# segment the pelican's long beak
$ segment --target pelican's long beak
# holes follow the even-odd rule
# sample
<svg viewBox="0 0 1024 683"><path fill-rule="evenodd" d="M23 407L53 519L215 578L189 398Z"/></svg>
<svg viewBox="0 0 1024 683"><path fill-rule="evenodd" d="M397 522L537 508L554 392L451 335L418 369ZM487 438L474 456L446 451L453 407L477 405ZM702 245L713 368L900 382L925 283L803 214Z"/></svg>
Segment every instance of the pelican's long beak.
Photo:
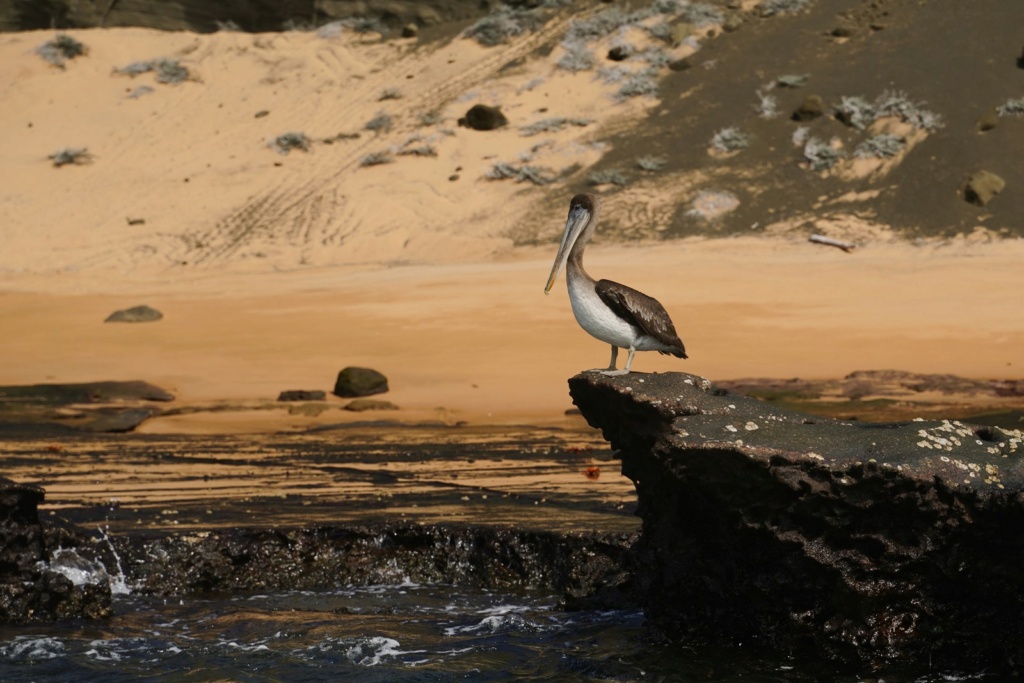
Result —
<svg viewBox="0 0 1024 683"><path fill-rule="evenodd" d="M590 219L590 212L584 208L578 206L571 209L568 216L564 233L544 290L545 294L549 293L566 263L569 255L577 240Z"/></svg>

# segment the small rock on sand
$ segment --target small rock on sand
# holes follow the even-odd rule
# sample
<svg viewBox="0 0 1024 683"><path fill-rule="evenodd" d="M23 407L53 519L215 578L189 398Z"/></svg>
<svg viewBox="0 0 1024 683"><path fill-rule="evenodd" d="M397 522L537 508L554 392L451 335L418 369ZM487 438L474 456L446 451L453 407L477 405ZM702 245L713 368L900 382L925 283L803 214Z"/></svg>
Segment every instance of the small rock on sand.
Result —
<svg viewBox="0 0 1024 683"><path fill-rule="evenodd" d="M966 202L979 206L985 206L1005 188L1005 181L999 176L991 172L982 170L971 175L963 187L963 195Z"/></svg>
<svg viewBox="0 0 1024 683"><path fill-rule="evenodd" d="M142 305L116 311L108 316L104 322L148 322L161 320L163 316L161 312L147 305Z"/></svg>
<svg viewBox="0 0 1024 683"><path fill-rule="evenodd" d="M504 126L508 123L507 119L501 111L499 107L478 104L470 108L465 116L458 121L459 125L477 130L493 130Z"/></svg>
<svg viewBox="0 0 1024 683"><path fill-rule="evenodd" d="M792 115L793 121L809 121L821 117L825 112L825 103L821 96L812 94L807 96L801 105L796 109Z"/></svg>

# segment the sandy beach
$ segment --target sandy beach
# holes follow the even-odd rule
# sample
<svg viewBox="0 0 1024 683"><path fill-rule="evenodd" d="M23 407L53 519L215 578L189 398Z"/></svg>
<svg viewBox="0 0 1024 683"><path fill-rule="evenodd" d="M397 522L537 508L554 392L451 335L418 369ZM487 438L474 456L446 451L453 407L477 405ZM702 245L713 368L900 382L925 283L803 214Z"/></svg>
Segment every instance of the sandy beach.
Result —
<svg viewBox="0 0 1024 683"><path fill-rule="evenodd" d="M0 355L18 361L5 364L0 382L7 384L144 379L176 393L178 403L214 404L220 401L270 402L285 389L331 389L336 373L348 364L376 368L388 375L392 390L385 396L403 409L394 418L494 424L558 420L570 406L565 380L581 370L606 364L609 349L575 325L563 286L544 297L548 250L532 249L500 261L459 265L350 269L326 268L289 273L227 276L209 273L177 281L80 283L82 292L54 291L21 278L0 297L3 328L17 331L0 339ZM749 377L833 378L860 369L896 369L994 379L1016 377L1024 363L1024 325L1013 315L1024 280L1019 266L1024 248L1017 243L920 247L895 244L850 254L799 242L740 239L698 241L651 247L595 247L587 265L594 271L655 293L673 315L692 358L684 361L651 353L638 355L634 368L643 372L683 370L714 379ZM231 429L268 429L315 420L340 421L341 411L302 420L283 411L240 414L233 428L228 413L150 421L143 430L200 428L204 418ZM153 324L102 324L112 310L142 303L161 309L166 318Z"/></svg>
<svg viewBox="0 0 1024 683"><path fill-rule="evenodd" d="M351 33L325 38L312 33L194 35L133 29L72 31L90 52L59 70L33 53L52 33L32 32L0 36L0 127L11 132L0 163L2 252L0 262L0 384L144 379L176 394L175 406L242 406L261 409L205 411L149 420L142 433L271 431L365 418L334 398L320 415L297 415L272 403L282 389L331 390L337 372L348 365L376 368L389 378L395 411L374 418L484 425L563 422L570 407L565 380L583 369L606 366L610 349L575 325L562 280L548 298L542 292L574 184L557 190L486 177L495 163L525 158L553 169L592 164L610 149L601 137L633 125L658 104L653 97L609 105L612 85L552 66L564 48L505 67L567 27L565 16L525 39L491 50L464 38L419 47L414 41L376 41ZM634 371L687 371L715 380L748 377L836 378L855 370L892 369L994 379L1019 377L1024 364L1023 244L981 227L966 238L905 240L880 225L836 211L837 199L823 218L792 229L770 222L751 237L652 239L675 205L691 200L702 179L694 175L644 178L624 189L600 185L593 190L606 196L605 225L586 257L590 273L629 284L658 298L671 314L690 355L689 361L640 353ZM111 73L136 59L179 57L193 77L175 86ZM485 133L459 128L455 120L480 101L500 105L516 125ZM159 323L103 324L110 312L143 303L165 314ZM316 143L310 152L279 153L268 147L275 134L301 129ZM549 117L573 115L589 121L530 138L519 126ZM75 144L88 147L93 163L54 168L46 155ZM853 254L806 242L809 229L858 242ZM369 131L363 125L384 111L393 119L388 130ZM368 167L361 160L379 150L394 155L396 162ZM412 145L429 145L434 156L402 155ZM400 98L381 94L400 87Z"/></svg>

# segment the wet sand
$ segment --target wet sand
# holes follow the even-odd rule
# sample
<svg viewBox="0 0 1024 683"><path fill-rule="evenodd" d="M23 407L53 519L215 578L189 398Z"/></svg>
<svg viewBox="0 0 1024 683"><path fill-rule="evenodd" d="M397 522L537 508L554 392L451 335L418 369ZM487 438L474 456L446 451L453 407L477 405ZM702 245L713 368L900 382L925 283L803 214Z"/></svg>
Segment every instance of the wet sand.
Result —
<svg viewBox="0 0 1024 683"><path fill-rule="evenodd" d="M619 467L604 441L577 418L562 429L525 428L487 429L401 426L390 424L339 427L301 435L189 437L125 435L57 437L49 439L7 438L0 442L6 477L45 487L46 499L39 511L44 520L69 520L92 532L100 528L118 534L195 532L229 528L263 528L415 523L510 527L566 533L585 531L633 531L639 527L632 483L619 474Z"/></svg>

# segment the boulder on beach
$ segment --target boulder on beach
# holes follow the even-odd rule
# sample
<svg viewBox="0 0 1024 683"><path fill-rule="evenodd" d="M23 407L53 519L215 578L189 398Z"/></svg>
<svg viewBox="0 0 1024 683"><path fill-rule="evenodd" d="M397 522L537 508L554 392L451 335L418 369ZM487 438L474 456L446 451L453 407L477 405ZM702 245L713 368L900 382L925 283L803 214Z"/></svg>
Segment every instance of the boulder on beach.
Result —
<svg viewBox="0 0 1024 683"><path fill-rule="evenodd" d="M110 314L103 322L127 322L131 323L142 322L149 322L161 320L164 316L161 312L147 305L141 305L116 311Z"/></svg>
<svg viewBox="0 0 1024 683"><path fill-rule="evenodd" d="M945 420L924 420L895 423L860 423L806 415L715 387L705 379L683 373L631 374L615 378L588 371L569 380L571 396L591 426L600 428L622 460L622 472L635 483L643 531L637 546L635 586L654 630L680 643L708 643L818 654L859 667L923 660L938 668L983 669L995 676L1015 670L1024 659L1024 641L1019 637L1024 600L1024 433Z"/></svg>
<svg viewBox="0 0 1024 683"><path fill-rule="evenodd" d="M381 393L385 393L389 390L387 378L381 373L373 369L358 367L346 367L338 374L333 393L338 396L346 398L367 396Z"/></svg>

